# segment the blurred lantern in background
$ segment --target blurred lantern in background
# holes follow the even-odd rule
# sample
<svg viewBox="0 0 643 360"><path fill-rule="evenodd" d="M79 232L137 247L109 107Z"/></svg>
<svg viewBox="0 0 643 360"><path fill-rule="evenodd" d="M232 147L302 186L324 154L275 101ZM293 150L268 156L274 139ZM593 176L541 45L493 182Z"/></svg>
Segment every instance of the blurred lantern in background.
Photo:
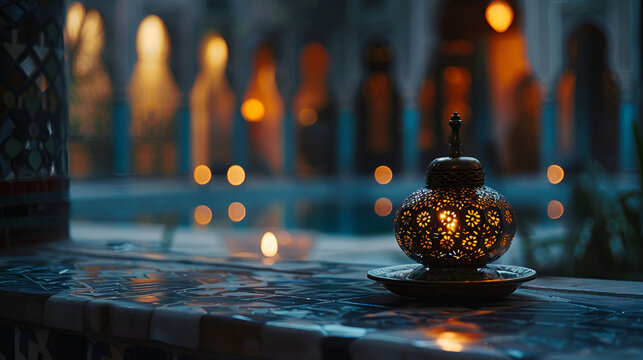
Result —
<svg viewBox="0 0 643 360"><path fill-rule="evenodd" d="M225 40L220 34L208 33L204 37L200 47L199 56L200 68L190 94L192 161L193 165L202 164L207 164L214 169L225 169L231 163L232 143L233 138L232 129L232 119L234 111L235 97L229 87L228 81L225 73L228 60L228 48Z"/></svg>
<svg viewBox="0 0 643 360"><path fill-rule="evenodd" d="M319 43L310 43L302 50L299 63L301 77L300 86L295 95L293 103L293 111L295 115L297 124L298 152L297 164L299 173L304 175L319 174L330 174L336 172L336 129L337 125L335 108L332 102L326 83L326 79L330 63L330 57L324 46Z"/></svg>
<svg viewBox="0 0 643 360"><path fill-rule="evenodd" d="M135 138L134 145L134 161L136 170L141 173L148 174L160 171L164 173L173 173L176 168L177 159L175 143L174 116L180 101L180 93L168 64L170 52L170 42L168 32L162 20L157 15L149 15L140 23L136 38L136 46L138 59L135 65L128 89L132 113L132 133Z"/></svg>

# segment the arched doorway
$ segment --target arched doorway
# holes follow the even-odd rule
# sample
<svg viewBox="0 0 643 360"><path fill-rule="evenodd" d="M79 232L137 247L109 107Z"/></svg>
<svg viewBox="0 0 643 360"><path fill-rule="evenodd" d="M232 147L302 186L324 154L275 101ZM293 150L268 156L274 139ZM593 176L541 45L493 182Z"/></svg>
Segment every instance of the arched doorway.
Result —
<svg viewBox="0 0 643 360"><path fill-rule="evenodd" d="M615 171L618 165L619 97L618 86L613 74L606 63L607 44L606 37L598 27L585 23L572 32L567 43L567 53L565 59L565 69L559 80L558 89L559 118L558 129L558 148L563 158L570 162L580 162L594 159L607 170Z"/></svg>
<svg viewBox="0 0 643 360"><path fill-rule="evenodd" d="M401 124L400 115L401 109L400 98L396 89L391 72L392 55L389 47L379 41L366 50L366 62L367 74L359 89L357 100L356 137L355 162L357 172L361 174L372 174L377 167L383 165L387 166L394 172L399 171L402 165L401 134Z"/></svg>

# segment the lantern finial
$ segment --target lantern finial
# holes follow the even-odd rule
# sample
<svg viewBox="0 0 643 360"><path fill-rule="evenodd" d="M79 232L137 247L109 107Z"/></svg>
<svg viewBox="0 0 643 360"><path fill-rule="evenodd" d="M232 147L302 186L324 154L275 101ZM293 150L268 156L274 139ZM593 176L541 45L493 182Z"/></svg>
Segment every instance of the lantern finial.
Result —
<svg viewBox="0 0 643 360"><path fill-rule="evenodd" d="M452 158L456 158L461 156L461 152L460 148L462 143L460 137L459 130L462 124L462 122L458 113L454 112L449 122L451 129L449 140L450 147L451 151L450 156Z"/></svg>

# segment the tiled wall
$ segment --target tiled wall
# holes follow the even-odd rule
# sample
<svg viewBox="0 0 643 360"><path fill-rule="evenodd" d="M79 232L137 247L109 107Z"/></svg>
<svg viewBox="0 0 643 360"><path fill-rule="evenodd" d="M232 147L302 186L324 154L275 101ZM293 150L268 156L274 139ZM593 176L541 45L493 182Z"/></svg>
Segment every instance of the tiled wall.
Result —
<svg viewBox="0 0 643 360"><path fill-rule="evenodd" d="M68 232L68 186L67 143L68 121L65 79L63 36L64 12L62 0L41 1L4 1L0 7L0 249L30 243L67 237Z"/></svg>

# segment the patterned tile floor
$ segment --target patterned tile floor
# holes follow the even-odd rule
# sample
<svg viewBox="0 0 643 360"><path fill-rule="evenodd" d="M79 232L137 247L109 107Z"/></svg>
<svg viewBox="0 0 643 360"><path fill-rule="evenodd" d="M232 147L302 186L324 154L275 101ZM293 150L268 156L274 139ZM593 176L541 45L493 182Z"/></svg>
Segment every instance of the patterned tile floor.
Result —
<svg viewBox="0 0 643 360"><path fill-rule="evenodd" d="M643 357L643 283L564 278L541 278L527 284L503 301L483 303L424 303L394 295L365 277L365 272L373 266L305 261L265 263L258 259L221 258L150 252L118 251L101 246L81 246L77 243L63 243L0 256L0 325L13 327L11 341L0 339L0 353L23 349L46 352L53 336L45 337L40 328L86 338L92 349L101 348L95 340L105 338L120 344L146 344L160 348L193 352L197 358L209 353L231 356L290 359L317 358L391 359L440 358L527 358L531 359ZM133 352L114 350L108 358L128 358ZM61 359L64 346L60 342L55 353ZM162 358L181 358L170 351Z"/></svg>

